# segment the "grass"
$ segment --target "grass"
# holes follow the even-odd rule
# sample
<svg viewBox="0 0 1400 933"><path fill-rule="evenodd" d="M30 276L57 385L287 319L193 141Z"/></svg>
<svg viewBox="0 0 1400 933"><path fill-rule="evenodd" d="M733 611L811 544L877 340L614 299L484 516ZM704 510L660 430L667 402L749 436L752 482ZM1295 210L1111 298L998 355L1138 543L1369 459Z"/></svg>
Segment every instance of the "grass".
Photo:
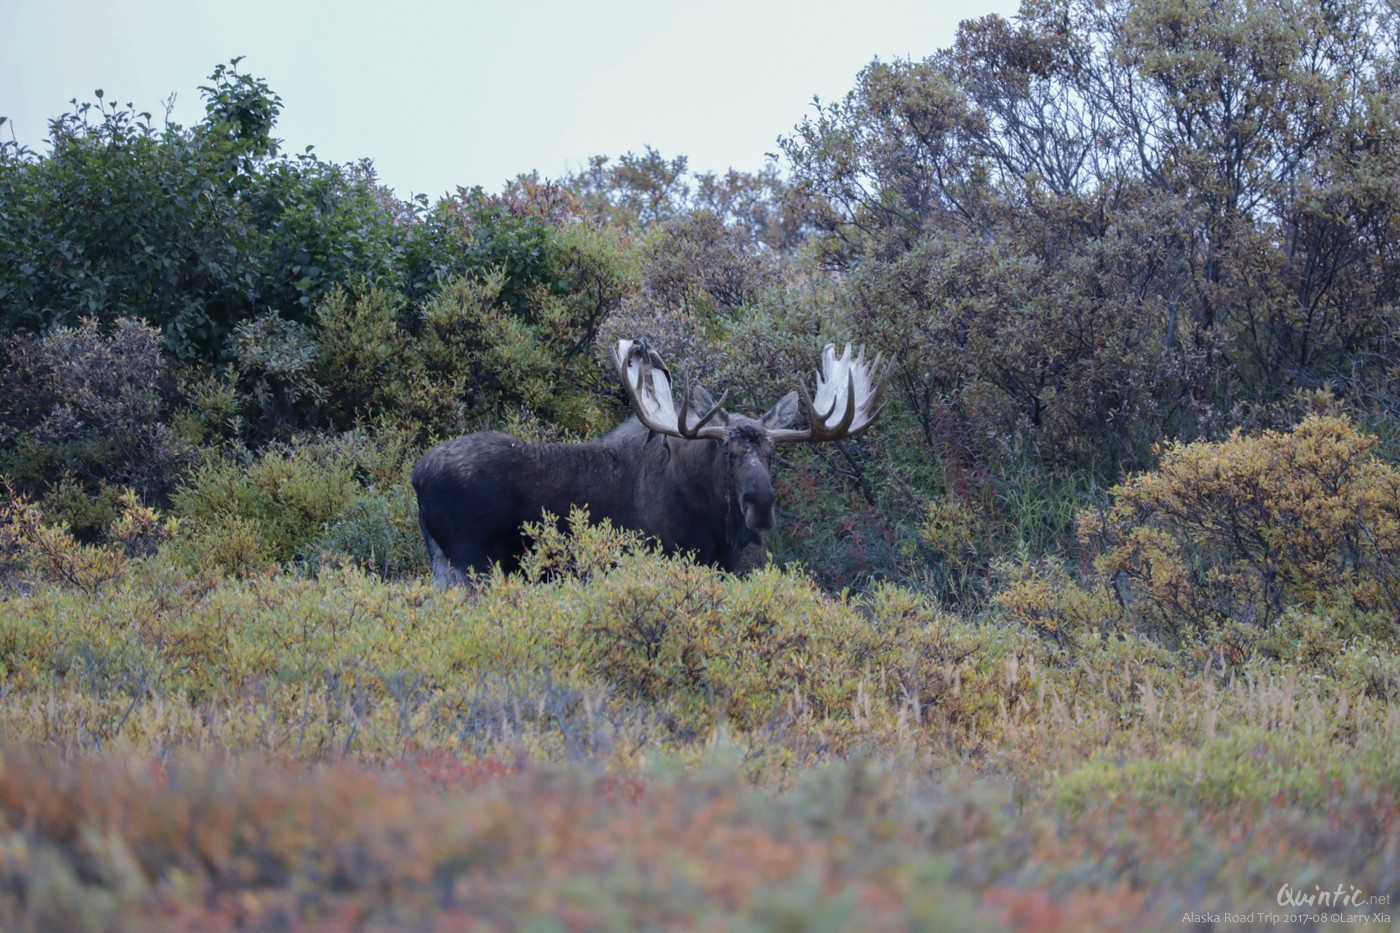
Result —
<svg viewBox="0 0 1400 933"><path fill-rule="evenodd" d="M897 587L847 601L825 597L798 574L768 570L739 579L641 552L579 578L490 580L478 595L385 581L350 570L210 582L156 559L101 587L38 584L0 600L7 700L0 708L0 924L9 929L105 929L222 927L565 929L1174 929L1184 913L1275 912L1278 887L1347 884L1379 896L1400 889L1400 763L1395 681L1349 681L1283 662L1207 672L1132 636L1083 637L1072 650L1006 622L951 617Z"/></svg>
<svg viewBox="0 0 1400 933"><path fill-rule="evenodd" d="M890 585L844 599L824 595L801 573L766 567L740 579L575 532L530 579L496 577L452 592L328 565L317 575L210 576L157 553L83 586L30 577L0 595L0 927L7 929L834 929L1178 929L1189 915L1284 915L1277 893L1346 887L1378 898L1400 893L1400 656L1367 640L1221 667L1210 650L1173 651L1139 635L1078 624L1069 637L994 609L974 620L946 612L916 593ZM1367 900L1366 911L1393 915L1389 904Z"/></svg>

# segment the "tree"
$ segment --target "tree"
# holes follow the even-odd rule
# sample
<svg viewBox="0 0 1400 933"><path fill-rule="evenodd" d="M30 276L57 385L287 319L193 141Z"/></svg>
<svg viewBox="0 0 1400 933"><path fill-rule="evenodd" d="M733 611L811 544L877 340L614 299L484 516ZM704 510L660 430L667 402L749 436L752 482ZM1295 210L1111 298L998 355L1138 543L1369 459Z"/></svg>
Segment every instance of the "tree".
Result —
<svg viewBox="0 0 1400 933"><path fill-rule="evenodd" d="M237 72L237 59L217 68L202 91L206 99L206 120L188 130L168 120L159 128L149 114L105 103L103 93L50 122L52 150L46 157L8 143L0 153L0 331L37 331L90 318L109 325L122 316L137 315L160 328L168 354L185 361L221 353L239 323L273 310L305 319L313 303L333 287L367 277L399 286L410 215L375 183L371 166L332 166L307 153L284 158L272 133L282 102L261 80Z"/></svg>
<svg viewBox="0 0 1400 933"><path fill-rule="evenodd" d="M1014 22L994 16L962 24L955 46L919 62L871 63L844 100L823 106L782 143L798 190L810 198L825 262L848 273L855 330L902 353L904 396L930 433L949 409L972 423L971 435L1029 442L1052 461L1141 463L1157 436L1222 432L1235 413L1265 417L1294 390L1374 372L1396 333L1395 217L1400 206L1400 152L1390 139L1400 113L1393 28L1382 3L1252 0L1226 4L1156 0L1027 0Z"/></svg>

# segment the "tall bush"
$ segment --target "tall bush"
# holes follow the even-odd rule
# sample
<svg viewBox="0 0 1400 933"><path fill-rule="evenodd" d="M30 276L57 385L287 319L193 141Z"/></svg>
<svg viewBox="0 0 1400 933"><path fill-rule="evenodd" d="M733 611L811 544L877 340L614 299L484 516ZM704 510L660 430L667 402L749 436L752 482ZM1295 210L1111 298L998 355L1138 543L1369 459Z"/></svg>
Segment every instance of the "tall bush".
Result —
<svg viewBox="0 0 1400 933"><path fill-rule="evenodd" d="M1399 280L1395 251L1399 153L1390 130L1400 113L1391 15L1384 4L1297 2L1171 3L1160 0L1053 0L1026 3L1013 21L995 15L963 23L953 46L920 61L873 62L845 98L824 105L783 142L796 190L809 198L822 260L848 274L856 334L901 352L900 394L921 420L930 452L940 456L962 432L979 439L979 454L1004 463L1028 449L1044 461L1106 474L1151 463L1151 444L1163 436L1222 436L1243 417L1273 427L1293 389L1331 383L1394 402L1385 380L1394 348Z"/></svg>
<svg viewBox="0 0 1400 933"><path fill-rule="evenodd" d="M41 155L9 143L0 151L0 331L37 330L90 317L104 323L135 313L161 329L168 354L185 361L217 355L240 322L272 310L301 318L333 285L383 277L397 288L408 284L403 269L412 212L376 184L370 165L343 167L322 162L309 152L290 158L282 155L272 134L282 102L262 80L238 72L237 61L217 68L204 88L206 117L190 129L107 102L99 89L96 103L78 103L50 123L51 153Z"/></svg>
<svg viewBox="0 0 1400 933"><path fill-rule="evenodd" d="M1174 445L1166 451L1159 469L1135 476L1112 490L1113 504L1106 512L1087 510L1080 516L1080 534L1086 544L1105 547L1095 566L1114 583L1126 605L1149 627L1177 637L1233 622L1271 627L1289 607L1344 610L1385 634L1400 631L1400 470L1375 456L1376 438L1359 432L1347 419L1333 416L1309 416L1293 429L1248 435L1236 431L1226 441Z"/></svg>
<svg viewBox="0 0 1400 933"><path fill-rule="evenodd" d="M108 330L89 317L74 327L57 326L42 338L15 334L0 344L0 355L5 364L0 371L0 470L32 495L40 495L66 478L91 494L108 485L133 488L147 501L159 500L176 481L179 471L194 459L194 451L174 433L168 421L183 395L178 378L161 353L161 331L141 321L121 317Z"/></svg>

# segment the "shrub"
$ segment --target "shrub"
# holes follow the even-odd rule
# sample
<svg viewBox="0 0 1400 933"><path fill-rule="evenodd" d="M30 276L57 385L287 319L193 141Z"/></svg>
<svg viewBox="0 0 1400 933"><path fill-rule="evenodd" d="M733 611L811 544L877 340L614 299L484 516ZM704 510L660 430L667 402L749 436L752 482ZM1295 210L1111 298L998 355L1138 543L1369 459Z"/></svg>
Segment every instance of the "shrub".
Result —
<svg viewBox="0 0 1400 933"><path fill-rule="evenodd" d="M211 459L198 467L172 495L173 511L187 523L184 531L171 552L187 563L241 577L265 571L279 564L300 559L317 568L340 557L386 577L416 572L422 565L422 550L408 475L419 453L411 432L380 424L373 431L358 429L337 436L269 444L263 451Z"/></svg>
<svg viewBox="0 0 1400 933"><path fill-rule="evenodd" d="M0 373L0 470L31 494L41 494L69 480L90 497L96 497L103 485L133 488L147 502L161 498L175 482L178 472L194 460L194 451L175 436L166 422L181 396L180 383L161 355L161 332L143 322L122 317L108 330L89 317L76 327L56 327L43 337L12 335L0 348L8 363Z"/></svg>
<svg viewBox="0 0 1400 933"><path fill-rule="evenodd" d="M697 210L661 224L647 237L642 250L642 289L648 301L660 307L697 314L703 320L730 317L739 309L756 301L764 290L777 282L771 255L763 253L751 243L743 230L725 225L722 218L707 210Z"/></svg>
<svg viewBox="0 0 1400 933"><path fill-rule="evenodd" d="M748 735L766 730L808 734L825 747L844 748L897 728L927 730L966 752L981 750L1001 732L1008 710L1018 709L1037 681L1036 643L1011 627L974 628L940 611L909 591L885 584L852 599L831 599L804 574L767 565L738 578L679 557L662 557L640 547L632 534L589 525L575 512L567 535L550 524L536 530L538 546L524 561L534 583L497 575L479 593L476 611L510 629L517 625L545 639L556 671L572 670L587 682L607 682L620 698L667 709L672 730L684 739L706 734L719 720Z"/></svg>
<svg viewBox="0 0 1400 933"><path fill-rule="evenodd" d="M324 163L308 152L289 159L280 155L273 131L283 103L263 81L237 71L237 61L218 66L205 87L206 117L189 130L168 122L159 129L150 116L102 102L78 105L52 122L53 152L45 158L12 146L0 147L0 199L7 207L0 219L0 330L39 330L90 316L106 324L135 311L161 328L167 354L183 362L220 353L238 324L269 308L301 319L329 288L367 278L406 288L412 212L377 185L369 164L346 167Z"/></svg>
<svg viewBox="0 0 1400 933"><path fill-rule="evenodd" d="M1156 471L1140 474L1111 490L1115 501L1106 512L1084 511L1078 529L1084 542L1105 547L1096 563L1144 625L1158 632L1180 636L1233 622L1269 627L1292 605L1308 610L1336 606L1368 618L1393 637L1400 612L1400 471L1374 456L1375 438L1359 432L1347 419L1333 416L1309 416L1291 431L1246 436L1237 431L1222 443L1199 442L1170 447Z"/></svg>
<svg viewBox="0 0 1400 933"><path fill-rule="evenodd" d="M241 574L253 568L289 561L304 553L348 507L359 491L351 465L322 447L275 444L243 463L236 459L212 460L200 466L171 497L175 512L190 524L193 535L179 547L186 557L198 563L210 562L231 574ZM249 554L246 544L231 548L228 542L245 541L250 533L256 537L257 553Z"/></svg>
<svg viewBox="0 0 1400 933"><path fill-rule="evenodd" d="M311 328L295 320L287 319L274 311L259 317L239 323L235 329L230 349L238 373L241 395L252 404L254 417L251 424L244 422L243 433L245 440L261 442L271 438L287 439L298 431L315 425L326 391L316 380L315 365L318 344Z"/></svg>
<svg viewBox="0 0 1400 933"><path fill-rule="evenodd" d="M327 417L334 429L348 429L358 416L389 412L411 416L410 400L413 383L409 353L414 349L409 334L402 325L403 300L397 293L374 286L352 293L336 287L313 310L318 331L315 361L316 380L325 387Z"/></svg>
<svg viewBox="0 0 1400 933"><path fill-rule="evenodd" d="M386 578L402 578L421 569L424 562L424 546L417 523L416 501L410 487L406 484L386 490L367 488L352 496L327 524L321 536L298 550L298 556L317 566L327 559L345 558Z"/></svg>
<svg viewBox="0 0 1400 933"><path fill-rule="evenodd" d="M55 324L72 325L82 316L109 323L136 310L161 328L168 349L183 359L217 346L237 319L250 311L254 303L247 218L243 207L227 189L227 161L240 143L230 135L220 139L190 134L171 124L158 131L149 116L104 103L99 90L97 105L85 103L51 122L52 154L42 159L27 153L0 160L0 196L6 205L0 236L0 328L38 331Z"/></svg>
<svg viewBox="0 0 1400 933"><path fill-rule="evenodd" d="M0 583L47 582L65 584L90 592L125 575L132 561L150 556L178 531L176 519L164 519L154 510L142 504L131 490L126 490L120 497L121 511L107 530L105 543L101 545L82 544L74 538L65 524L52 524L29 499L5 482L0 500Z"/></svg>
<svg viewBox="0 0 1400 933"><path fill-rule="evenodd" d="M619 301L626 286L623 259L617 243L606 234L582 230L542 231L534 247L543 253L530 262L545 263L543 270L511 263L478 267L441 282L437 291L411 307L398 292L365 286L352 293L335 289L316 307L317 339L313 384L325 387L324 420L339 430L364 421L390 421L414 428L424 441L523 413L548 419L571 431L595 431L609 422L603 399L612 394L611 368L596 365L594 345L603 316ZM528 273L539 281L513 278Z"/></svg>
<svg viewBox="0 0 1400 933"><path fill-rule="evenodd" d="M1034 559L1023 553L1016 559L1000 558L993 562L994 588L991 603L1007 617L1059 643L1072 644L1079 635L1091 630L1114 631L1121 627L1121 610L1103 585L1082 585L1074 579L1062 560L1051 556Z"/></svg>

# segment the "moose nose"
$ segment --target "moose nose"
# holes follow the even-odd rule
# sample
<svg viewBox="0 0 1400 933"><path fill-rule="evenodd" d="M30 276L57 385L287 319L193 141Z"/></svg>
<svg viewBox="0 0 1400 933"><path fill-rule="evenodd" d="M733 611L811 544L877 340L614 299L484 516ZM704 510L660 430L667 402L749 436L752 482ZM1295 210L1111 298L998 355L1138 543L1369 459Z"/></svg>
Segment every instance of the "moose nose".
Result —
<svg viewBox="0 0 1400 933"><path fill-rule="evenodd" d="M755 486L744 493L740 500L746 525L750 530L758 532L769 530L774 527L774 515L773 506L775 497L770 484L764 483Z"/></svg>

